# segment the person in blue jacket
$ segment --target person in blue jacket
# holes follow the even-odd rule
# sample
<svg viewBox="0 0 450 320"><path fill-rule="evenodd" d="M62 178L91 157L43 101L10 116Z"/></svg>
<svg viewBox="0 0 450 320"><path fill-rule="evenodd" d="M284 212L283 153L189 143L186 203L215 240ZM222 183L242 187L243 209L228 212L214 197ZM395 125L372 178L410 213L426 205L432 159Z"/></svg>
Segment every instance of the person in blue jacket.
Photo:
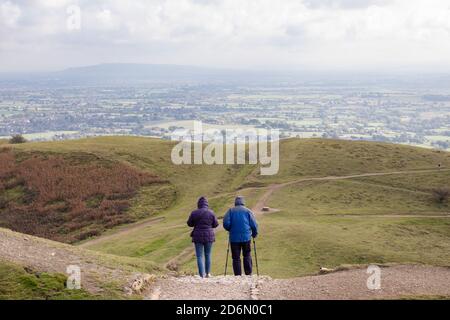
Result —
<svg viewBox="0 0 450 320"><path fill-rule="evenodd" d="M225 215L223 221L223 228L229 232L229 239L231 247L233 264L233 270L236 277L242 275L241 262L241 251L242 251L244 266L244 271L246 275L252 275L251 238L256 238L258 234L258 226L252 211L245 206L243 197L236 197L235 202L235 207L229 209Z"/></svg>

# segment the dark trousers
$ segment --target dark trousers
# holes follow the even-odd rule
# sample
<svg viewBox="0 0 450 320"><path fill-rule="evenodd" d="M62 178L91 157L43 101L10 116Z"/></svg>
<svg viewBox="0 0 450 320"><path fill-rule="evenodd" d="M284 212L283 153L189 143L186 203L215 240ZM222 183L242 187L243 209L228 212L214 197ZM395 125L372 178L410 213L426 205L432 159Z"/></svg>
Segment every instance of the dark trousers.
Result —
<svg viewBox="0 0 450 320"><path fill-rule="evenodd" d="M251 245L251 241L247 242L231 243L232 258L233 262L233 266L234 276L238 276L242 275L241 262L241 251L242 249L244 267L244 271L246 275L252 275L252 268Z"/></svg>

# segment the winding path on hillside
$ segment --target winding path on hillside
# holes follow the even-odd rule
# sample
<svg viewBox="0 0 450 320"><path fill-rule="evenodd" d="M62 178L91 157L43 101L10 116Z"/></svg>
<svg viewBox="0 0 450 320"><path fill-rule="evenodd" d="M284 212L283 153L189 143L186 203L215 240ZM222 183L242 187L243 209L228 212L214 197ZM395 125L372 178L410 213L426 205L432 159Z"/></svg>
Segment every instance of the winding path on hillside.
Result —
<svg viewBox="0 0 450 320"><path fill-rule="evenodd" d="M81 243L76 246L81 247L86 247L90 246L95 245L104 241L109 240L120 235L120 236L124 236L133 232L150 226L161 221L165 220L165 217L151 217L153 218L146 219L136 223L125 226L125 227L121 228L110 234L106 234L89 240Z"/></svg>
<svg viewBox="0 0 450 320"><path fill-rule="evenodd" d="M277 184L273 184L268 186L266 191L259 199L252 209L255 214L262 214L264 213L262 209L267 206L268 201L273 193L287 186L294 185L302 182L319 181L327 181L342 180L358 178L366 177L383 176L396 175L413 174L417 174L435 172L441 172L450 171L450 169L428 169L426 170L414 170L404 171L382 172L359 174L343 176L332 176L318 177L302 178L283 183ZM417 214L413 216L418 217Z"/></svg>

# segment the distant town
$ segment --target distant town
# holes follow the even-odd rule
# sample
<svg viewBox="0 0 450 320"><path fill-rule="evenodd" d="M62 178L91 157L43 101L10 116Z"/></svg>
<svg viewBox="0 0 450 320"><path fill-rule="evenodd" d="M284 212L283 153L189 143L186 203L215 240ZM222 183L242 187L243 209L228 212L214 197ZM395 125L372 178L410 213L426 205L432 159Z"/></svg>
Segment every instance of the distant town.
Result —
<svg viewBox="0 0 450 320"><path fill-rule="evenodd" d="M223 129L233 127L278 128L284 137L319 138L334 138L356 140L382 141L450 150L450 92L433 92L407 87L391 88L357 85L341 86L288 84L266 85L212 85L186 84L157 84L137 86L95 86L55 87L9 86L0 88L0 137L5 138L15 134L22 134L29 140L61 140L106 135L132 135L158 137L167 140L175 129L189 128L193 120L200 120L212 128Z"/></svg>

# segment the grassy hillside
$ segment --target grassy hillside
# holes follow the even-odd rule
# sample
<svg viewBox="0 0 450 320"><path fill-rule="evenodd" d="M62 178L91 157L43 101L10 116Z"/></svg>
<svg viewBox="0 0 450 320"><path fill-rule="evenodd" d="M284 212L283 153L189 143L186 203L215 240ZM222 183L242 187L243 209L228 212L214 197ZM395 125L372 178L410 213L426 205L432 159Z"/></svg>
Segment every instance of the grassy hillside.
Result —
<svg viewBox="0 0 450 320"><path fill-rule="evenodd" d="M135 279L142 278L147 274L157 274L161 273L161 268L154 263L141 259L109 255L76 247L66 244L23 234L0 228L0 289L0 300L5 299L134 299L140 299L139 292L126 290L130 288ZM79 266L81 273L81 290L66 290L67 267L71 265Z"/></svg>
<svg viewBox="0 0 450 320"><path fill-rule="evenodd" d="M269 203L270 207L294 211L297 216L340 215L383 215L420 214L432 212L437 213L443 213L450 212L450 206L446 204L437 204L431 195L431 189L435 186L441 186L448 185L450 178L450 170L437 173L420 173L402 176L390 177L370 177L331 181L312 181L293 184L285 187L274 194Z"/></svg>
<svg viewBox="0 0 450 320"><path fill-rule="evenodd" d="M210 166L196 165L178 166L171 163L170 156L174 143L157 139L130 137L103 137L92 139L85 139L73 141L38 143L30 143L14 146L14 150L19 152L69 155L79 153L95 156L109 161L123 163L155 175L168 182L168 187L164 191L158 190L159 194L154 194L152 189L143 189L137 197L133 199L132 206L127 210L130 214L145 217L157 215L165 219L154 226L136 232L117 242L117 238L112 238L110 243L104 243L105 247L102 251L117 254L139 257L149 254L148 259L163 263L179 253L191 243L186 238L190 231L185 228L186 215L195 207L197 197L204 195L215 198L211 200L212 207L220 211L230 204L232 200L232 194L225 200L221 194L231 192L239 187L254 167L238 165ZM156 212L153 208L167 201L167 196L175 192L175 198L168 208L162 208ZM120 231L123 227L117 227L113 232ZM145 213L154 212L150 215Z"/></svg>
<svg viewBox="0 0 450 320"><path fill-rule="evenodd" d="M450 218L400 218L352 217L321 216L317 217L298 217L291 211L284 211L271 215L263 216L258 219L261 226L261 235L257 240L259 265L261 274L268 274L276 278L287 278L317 273L321 267L334 268L344 265L379 263L421 263L433 265L450 266L450 231ZM224 272L227 239L225 233L220 233L213 251L213 274L220 274ZM185 266L184 270L195 273L195 262L192 258ZM228 273L232 272L229 264Z"/></svg>
<svg viewBox="0 0 450 320"><path fill-rule="evenodd" d="M416 189L410 181L417 181L424 190L436 184L448 184L450 180L450 171L430 175L419 174L397 177L396 186L392 186L393 177L378 177L373 185L370 178L360 178L349 180L295 184L275 192L268 205L282 211L262 217L261 222L268 235L259 239L262 254L269 270L275 275L280 277L317 271L321 266L333 267L343 264L403 262L411 262L450 266L450 204L436 204L429 193ZM268 250L275 241L282 250ZM283 255L287 257L287 261L283 259Z"/></svg>
<svg viewBox="0 0 450 320"><path fill-rule="evenodd" d="M386 172L400 170L413 170L427 168L437 168L439 164L450 168L450 153L441 151L394 144L360 141L352 141L325 139L286 139L280 145L280 169L278 174L273 176L257 176L256 172L249 178L253 181L258 181L267 183L288 181L306 177L319 176L338 176L372 172Z"/></svg>
<svg viewBox="0 0 450 320"><path fill-rule="evenodd" d="M166 208L171 202L168 192L157 208L150 206L157 200L151 198L146 202L148 213L139 214L138 209L128 210L134 197L140 192L139 197L150 192L155 196L164 196L162 190L169 189L165 182L157 176L120 163L117 163L85 153L71 153L63 156L59 155L3 149L0 153L0 226L25 233L65 242L75 242L99 234L106 229L126 223L132 222L153 213L150 209Z"/></svg>
<svg viewBox="0 0 450 320"><path fill-rule="evenodd" d="M185 165L174 165L171 161L171 150L176 143L168 141L157 139L137 137L101 137L99 138L92 138L70 141L35 143L30 143L14 146L14 148L20 150L59 153L65 153L82 152L95 155L113 161L119 161L127 163L157 175L168 180L177 187L181 197L194 190L199 193L212 193L217 194L238 187L241 181L253 168L248 166L236 165L213 166ZM194 185L195 189L186 190Z"/></svg>
<svg viewBox="0 0 450 320"><path fill-rule="evenodd" d="M261 226L261 236L258 240L261 272L278 277L288 277L316 272L320 266L334 267L341 264L383 262L418 262L450 266L450 218L433 216L449 213L448 204L436 204L432 199L430 189L449 185L450 154L445 152L391 144L313 139L289 139L281 142L279 175L260 177L256 166L210 166L202 165L176 166L169 161L173 142L134 137L103 137L92 139L45 143L30 143L14 146L19 151L65 154L81 152L130 165L168 181L168 186L176 191L175 202L155 213L159 220L128 230L129 226L119 226L105 233L111 235L106 240L86 244L88 248L102 252L142 259L163 265L176 260L182 271L195 272L195 264L191 253L190 230L185 223L190 211L195 209L196 199L202 195L208 196L212 207L219 217L223 215L237 193L245 195L251 208L267 190L264 186L312 177L339 176L378 172L436 170L432 172L415 172L399 175L364 177L332 181L307 181L289 184L276 190L268 199L268 205L281 211L257 217ZM141 217L164 197L154 196L152 189L134 198L129 211ZM219 231L214 250L214 273L223 273L227 242L225 232ZM253 185L262 187L247 189L240 188ZM436 171L439 163L444 170Z"/></svg>
<svg viewBox="0 0 450 320"><path fill-rule="evenodd" d="M55 273L35 272L12 263L0 261L0 300L67 300L92 299L96 297L83 290L66 290L66 284L67 276L62 274Z"/></svg>

